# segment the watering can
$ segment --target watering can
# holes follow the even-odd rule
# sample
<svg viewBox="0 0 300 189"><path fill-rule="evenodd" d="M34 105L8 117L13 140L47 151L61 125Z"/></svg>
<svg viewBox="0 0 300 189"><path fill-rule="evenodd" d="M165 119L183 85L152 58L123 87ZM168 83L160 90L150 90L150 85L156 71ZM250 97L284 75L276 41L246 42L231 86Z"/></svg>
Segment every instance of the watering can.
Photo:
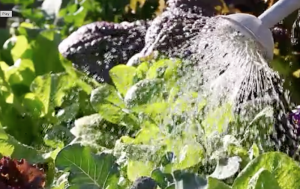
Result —
<svg viewBox="0 0 300 189"><path fill-rule="evenodd" d="M270 28L274 27L276 24L291 14L296 10L300 8L300 0L280 0L277 2L258 17L248 14L242 13L238 13L225 16L219 16L230 21L230 24L234 27L239 31L255 40L263 47L266 52L266 58L272 60L273 58L274 40Z"/></svg>

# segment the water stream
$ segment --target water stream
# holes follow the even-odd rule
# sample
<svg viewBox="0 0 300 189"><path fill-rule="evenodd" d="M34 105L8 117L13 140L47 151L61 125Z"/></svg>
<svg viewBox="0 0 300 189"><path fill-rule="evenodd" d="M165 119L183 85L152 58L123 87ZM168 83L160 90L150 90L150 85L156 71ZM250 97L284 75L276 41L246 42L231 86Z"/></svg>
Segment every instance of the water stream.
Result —
<svg viewBox="0 0 300 189"><path fill-rule="evenodd" d="M178 57L182 58L193 65L192 69L185 70L185 76L181 83L183 95L191 91L197 91L202 95L198 103L204 99L206 100L205 112L207 113L230 104L231 109L224 109L217 116L222 117L222 114L226 114L230 111L242 120L243 129L238 130L236 127L234 133L242 138L247 136L250 141L262 141L271 148L275 148L291 155L295 152L297 144L296 128L288 119L288 114L290 110L294 106L290 100L288 91L283 88L283 82L277 72L271 69L269 65L270 61L265 57L266 53L262 47L256 41L233 28L227 20L217 17L206 17L197 15L191 10L173 9L168 10L154 20L147 31L144 49L139 53L139 57L147 56L153 52L158 51L169 57ZM260 112L269 109L272 113L267 121L252 124ZM196 106L195 109L185 112L185 118L192 117L198 111ZM129 64L138 64L138 58L134 57L135 60L130 59ZM229 128L230 120L224 126L223 131ZM216 123L209 123L213 127L217 127L218 118L216 118ZM267 132L262 132L270 129L273 131ZM189 125L187 120L185 128ZM202 114L202 119L206 116ZM186 99L187 102L192 99Z"/></svg>

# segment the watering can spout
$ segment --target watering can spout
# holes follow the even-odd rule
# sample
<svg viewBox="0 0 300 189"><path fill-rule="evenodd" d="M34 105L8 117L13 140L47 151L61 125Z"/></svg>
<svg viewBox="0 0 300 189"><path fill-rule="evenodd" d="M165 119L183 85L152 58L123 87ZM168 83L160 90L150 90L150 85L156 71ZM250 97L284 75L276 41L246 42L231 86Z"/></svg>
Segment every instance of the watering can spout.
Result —
<svg viewBox="0 0 300 189"><path fill-rule="evenodd" d="M273 27L279 22L291 14L296 10L300 8L300 0L279 0L279 1L275 3L272 7L268 9L258 17L262 22L263 25L268 28L272 28Z"/></svg>

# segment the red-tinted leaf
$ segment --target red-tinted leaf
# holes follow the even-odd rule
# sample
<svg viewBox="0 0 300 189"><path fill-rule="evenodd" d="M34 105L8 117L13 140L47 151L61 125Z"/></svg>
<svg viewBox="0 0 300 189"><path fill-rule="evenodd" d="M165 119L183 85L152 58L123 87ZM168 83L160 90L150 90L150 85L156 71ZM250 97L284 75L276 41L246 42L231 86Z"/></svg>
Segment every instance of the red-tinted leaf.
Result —
<svg viewBox="0 0 300 189"><path fill-rule="evenodd" d="M0 188L3 189L40 189L44 188L45 184L45 176L44 171L39 169L36 165L29 164L26 160L22 159L18 161L19 160L15 160L8 157L3 157L0 161Z"/></svg>

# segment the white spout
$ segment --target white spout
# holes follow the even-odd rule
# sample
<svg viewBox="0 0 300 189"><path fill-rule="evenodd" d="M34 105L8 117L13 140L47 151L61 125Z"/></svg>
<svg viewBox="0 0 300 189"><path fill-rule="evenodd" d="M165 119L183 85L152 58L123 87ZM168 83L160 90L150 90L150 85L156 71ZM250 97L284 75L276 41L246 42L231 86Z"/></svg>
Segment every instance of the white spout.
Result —
<svg viewBox="0 0 300 189"><path fill-rule="evenodd" d="M262 22L263 25L268 28L272 28L274 26L279 22L291 14L296 10L300 8L300 0L279 0L279 1L275 3L272 7L268 9L258 17Z"/></svg>
<svg viewBox="0 0 300 189"><path fill-rule="evenodd" d="M300 0L279 0L270 8L263 13L258 18L252 15L248 14L239 13L226 16L220 16L230 21L232 25L242 32L249 36L254 38L257 42L261 44L264 49L266 50L268 59L273 59L274 40L270 29L283 19L288 16L296 10L300 8Z"/></svg>

